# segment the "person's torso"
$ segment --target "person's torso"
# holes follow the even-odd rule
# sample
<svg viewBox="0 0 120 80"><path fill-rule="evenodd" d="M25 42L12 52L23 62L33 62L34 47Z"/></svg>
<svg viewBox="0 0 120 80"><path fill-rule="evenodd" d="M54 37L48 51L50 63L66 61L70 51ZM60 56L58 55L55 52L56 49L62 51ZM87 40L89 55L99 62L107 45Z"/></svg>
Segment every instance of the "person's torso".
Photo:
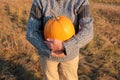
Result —
<svg viewBox="0 0 120 80"><path fill-rule="evenodd" d="M53 17L53 15L50 10L52 9L57 16L65 16L69 18L72 22L74 25L75 26L77 26L77 22L78 24L77 19L77 12L76 14L77 11L75 10L79 9L80 6L78 5L82 4L83 0L39 0L41 5L43 17L42 21L43 19L43 24L44 26L46 22L49 18Z"/></svg>

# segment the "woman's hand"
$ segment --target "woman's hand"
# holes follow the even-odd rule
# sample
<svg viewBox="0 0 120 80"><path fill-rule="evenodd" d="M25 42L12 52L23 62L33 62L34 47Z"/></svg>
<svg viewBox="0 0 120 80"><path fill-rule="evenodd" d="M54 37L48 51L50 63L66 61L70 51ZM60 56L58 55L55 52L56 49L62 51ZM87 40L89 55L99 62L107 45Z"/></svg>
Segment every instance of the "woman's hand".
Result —
<svg viewBox="0 0 120 80"><path fill-rule="evenodd" d="M51 56L55 57L64 58L65 56L64 52L64 48L61 40L53 39L48 38L47 41L45 41L46 44L51 51Z"/></svg>
<svg viewBox="0 0 120 80"><path fill-rule="evenodd" d="M49 49L50 49L54 51L59 50L64 50L64 48L61 40L54 39L48 38L46 42L45 40L45 42Z"/></svg>

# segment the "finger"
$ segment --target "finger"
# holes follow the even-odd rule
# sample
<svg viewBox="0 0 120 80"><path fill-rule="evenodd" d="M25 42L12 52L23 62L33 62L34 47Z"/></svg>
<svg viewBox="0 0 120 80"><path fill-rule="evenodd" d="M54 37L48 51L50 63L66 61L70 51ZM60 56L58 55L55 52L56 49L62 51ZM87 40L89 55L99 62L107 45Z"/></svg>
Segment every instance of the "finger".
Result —
<svg viewBox="0 0 120 80"><path fill-rule="evenodd" d="M46 40L50 42L52 43L55 43L55 39L50 38Z"/></svg>
<svg viewBox="0 0 120 80"><path fill-rule="evenodd" d="M47 41L53 41L55 39L49 38L47 38Z"/></svg>
<svg viewBox="0 0 120 80"><path fill-rule="evenodd" d="M44 43L51 45L53 43L50 41L44 41Z"/></svg>
<svg viewBox="0 0 120 80"><path fill-rule="evenodd" d="M65 54L64 53L58 54L57 54L53 52L52 54L51 52L51 56L59 58L65 58Z"/></svg>
<svg viewBox="0 0 120 80"><path fill-rule="evenodd" d="M50 43L46 44L49 49L54 50L53 44L48 44Z"/></svg>
<svg viewBox="0 0 120 80"><path fill-rule="evenodd" d="M50 49L50 45L48 44L46 44L49 49Z"/></svg>
<svg viewBox="0 0 120 80"><path fill-rule="evenodd" d="M59 57L54 53L52 51L51 56L55 57Z"/></svg>
<svg viewBox="0 0 120 80"><path fill-rule="evenodd" d="M48 41L44 41L44 42L47 46L50 50L51 48L51 43Z"/></svg>
<svg viewBox="0 0 120 80"><path fill-rule="evenodd" d="M55 53L60 57L64 57L66 55L63 53L58 53L60 54Z"/></svg>
<svg viewBox="0 0 120 80"><path fill-rule="evenodd" d="M54 39L54 40L54 41L61 42L63 41L56 39Z"/></svg>
<svg viewBox="0 0 120 80"><path fill-rule="evenodd" d="M44 43L48 44L48 41L44 41Z"/></svg>

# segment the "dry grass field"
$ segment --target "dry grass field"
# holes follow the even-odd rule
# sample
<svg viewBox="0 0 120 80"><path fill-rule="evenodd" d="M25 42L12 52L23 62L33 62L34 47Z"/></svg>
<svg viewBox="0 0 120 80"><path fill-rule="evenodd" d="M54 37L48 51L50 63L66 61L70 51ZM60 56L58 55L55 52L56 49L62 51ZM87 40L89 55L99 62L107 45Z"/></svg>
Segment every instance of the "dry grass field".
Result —
<svg viewBox="0 0 120 80"><path fill-rule="evenodd" d="M40 60L37 52L33 46L27 41L25 37L26 33L26 29L27 21L29 14L30 7L32 2L32 0L0 0L0 80L43 80L43 73L42 75ZM88 45L81 49L80 48L80 53L83 55L84 59L80 60L78 73L79 77L79 80L120 80L120 0L90 0L92 13L93 14L94 22L94 38Z"/></svg>

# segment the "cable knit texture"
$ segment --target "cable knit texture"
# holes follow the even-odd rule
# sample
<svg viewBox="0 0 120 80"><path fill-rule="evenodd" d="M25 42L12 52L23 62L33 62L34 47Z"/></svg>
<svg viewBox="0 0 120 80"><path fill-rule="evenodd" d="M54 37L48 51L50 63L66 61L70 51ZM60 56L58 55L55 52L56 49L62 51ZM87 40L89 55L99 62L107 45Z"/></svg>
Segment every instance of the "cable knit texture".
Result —
<svg viewBox="0 0 120 80"><path fill-rule="evenodd" d="M41 56L45 56L48 58L46 59L57 61L66 61L70 60L74 58L78 55L79 55L79 49L87 44L92 40L93 36L93 24L92 17L90 11L89 1L87 0L34 0L32 5L31 8L30 14L28 22L27 31L27 38L30 43L37 49L40 55ZM64 58L57 58L50 56L50 49L45 45L44 40L43 32L45 23L51 18L53 17L53 16L50 11L52 9L59 17L59 15L68 16L66 17L70 18L74 25L76 33L72 38L64 42L63 43L63 44L65 48L66 53L66 57Z"/></svg>

